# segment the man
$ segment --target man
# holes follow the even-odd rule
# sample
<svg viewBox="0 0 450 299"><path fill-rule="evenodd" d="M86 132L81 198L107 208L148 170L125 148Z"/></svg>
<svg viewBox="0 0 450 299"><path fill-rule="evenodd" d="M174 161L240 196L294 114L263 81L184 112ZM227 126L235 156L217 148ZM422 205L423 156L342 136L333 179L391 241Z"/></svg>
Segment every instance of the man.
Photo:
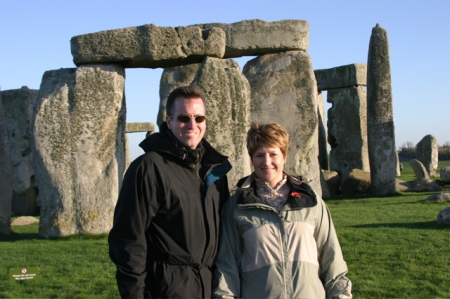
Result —
<svg viewBox="0 0 450 299"><path fill-rule="evenodd" d="M220 154L203 138L206 130L205 99L200 90L194 87L181 87L172 91L168 98L166 108L166 121L160 126L160 132L148 136L140 145L146 153L135 160L128 169L124 179L115 211L113 227L109 235L109 247L110 257L117 267L116 278L121 298L211 298L212 268L214 259L217 254L220 211L229 194L226 173L232 168L227 158Z"/></svg>

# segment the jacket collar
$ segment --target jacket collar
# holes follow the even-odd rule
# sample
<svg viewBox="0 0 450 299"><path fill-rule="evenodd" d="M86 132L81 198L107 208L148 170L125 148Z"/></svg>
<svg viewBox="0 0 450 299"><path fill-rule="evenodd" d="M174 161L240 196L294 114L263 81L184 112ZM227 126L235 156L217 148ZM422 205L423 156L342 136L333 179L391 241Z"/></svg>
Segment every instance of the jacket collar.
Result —
<svg viewBox="0 0 450 299"><path fill-rule="evenodd" d="M289 205L291 209L298 209L312 207L317 205L317 198L315 193L310 186L305 183L298 177L287 175L287 183L290 188L290 192L286 204L290 204ZM238 182L238 187L241 187L237 190L238 194L237 205L247 206L255 204L258 205L262 204L267 205L257 194L255 180L256 174L253 172L249 177L245 177Z"/></svg>

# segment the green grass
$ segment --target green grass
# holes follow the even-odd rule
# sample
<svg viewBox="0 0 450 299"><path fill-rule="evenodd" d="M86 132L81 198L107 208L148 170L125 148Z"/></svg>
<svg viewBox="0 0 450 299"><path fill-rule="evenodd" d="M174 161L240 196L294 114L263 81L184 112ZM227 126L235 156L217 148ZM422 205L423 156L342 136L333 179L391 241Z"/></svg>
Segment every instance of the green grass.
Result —
<svg viewBox="0 0 450 299"><path fill-rule="evenodd" d="M422 201L435 192L403 192L392 196L376 197L338 197L327 200L349 270L348 276L353 282L354 298L450 298L450 227L435 224L438 212L450 206L450 203L426 203ZM11 236L0 236L0 298L119 298L114 276L115 272L114 266L108 256L107 235L77 235L63 238L43 239L38 234L38 224L24 226L13 226ZM40 284L35 284L31 281L9 283L9 268L39 267L41 275ZM405 162L404 176L409 177L408 168Z"/></svg>

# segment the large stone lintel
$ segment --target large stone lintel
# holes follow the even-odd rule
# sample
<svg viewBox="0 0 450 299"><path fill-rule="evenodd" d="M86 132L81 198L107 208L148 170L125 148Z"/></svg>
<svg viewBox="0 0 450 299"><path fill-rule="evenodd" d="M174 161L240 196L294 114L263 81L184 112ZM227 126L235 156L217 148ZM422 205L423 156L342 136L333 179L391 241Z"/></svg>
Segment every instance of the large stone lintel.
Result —
<svg viewBox="0 0 450 299"><path fill-rule="evenodd" d="M316 78L318 86L318 91L340 88L344 88L354 86L367 85L367 64L356 63L354 64L346 65L332 68L328 69L320 69L314 71Z"/></svg>
<svg viewBox="0 0 450 299"><path fill-rule="evenodd" d="M127 123L126 126L126 133L146 132L155 132L155 124L154 124L150 122L139 122L137 123Z"/></svg>
<svg viewBox="0 0 450 299"><path fill-rule="evenodd" d="M307 50L309 46L309 26L307 21L301 20L284 20L271 22L256 19L252 20L246 20L230 24L224 23L214 23L193 25L206 29L218 27L225 31L226 35L226 49L224 57L229 58L245 56L258 56L266 53L279 52L283 52L291 50Z"/></svg>
<svg viewBox="0 0 450 299"><path fill-rule="evenodd" d="M215 28L203 30L199 26L181 27L161 27L151 24L141 26L110 30L71 37L71 51L76 65L99 63L119 63L124 67L133 68L144 67L148 68L171 67L179 65L201 62L206 56L222 58L225 51L225 33L219 28Z"/></svg>
<svg viewBox="0 0 450 299"><path fill-rule="evenodd" d="M243 21L230 24L224 23L215 23L195 25L183 27L160 27L153 24L98 32L72 37L71 42L71 49L75 65L98 63L119 63L123 66L129 68L143 67L148 68L171 67L202 62L205 57L228 58L246 56L255 56L272 52L282 52L292 50L307 50L309 43L309 27L307 21L295 20L286 20L271 22L256 19Z"/></svg>

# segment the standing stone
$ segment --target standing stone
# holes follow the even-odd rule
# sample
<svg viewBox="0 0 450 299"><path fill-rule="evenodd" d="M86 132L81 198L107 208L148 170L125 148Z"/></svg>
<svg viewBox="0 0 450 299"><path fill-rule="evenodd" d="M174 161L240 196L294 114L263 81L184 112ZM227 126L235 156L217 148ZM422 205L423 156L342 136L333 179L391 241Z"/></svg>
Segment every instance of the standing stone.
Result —
<svg viewBox="0 0 450 299"><path fill-rule="evenodd" d="M5 112L6 127L8 132L11 158L13 166L13 181L12 188L13 192L12 207L12 211L14 215L38 215L38 209L37 196L38 190L35 184L34 175L33 155L34 145L32 141L32 118L33 108L38 94L38 90L32 90L25 86L20 89L1 91L2 99Z"/></svg>
<svg viewBox="0 0 450 299"><path fill-rule="evenodd" d="M245 65L243 73L247 77L251 87L251 100L250 109L251 121L263 123L274 122L281 124L290 135L290 144L285 171L290 174L302 176L304 181L309 183L320 196L322 194L321 187L318 142L318 129L319 123L317 109L317 85L312 67L312 62L308 53L303 51L290 51L282 53L262 55L251 60Z"/></svg>
<svg viewBox="0 0 450 299"><path fill-rule="evenodd" d="M189 70L182 68L174 68L164 71L161 81L160 88L161 102L159 115L165 115L165 105L168 95L173 88L185 85L194 85L200 88L207 98L206 105L206 113L208 117L205 138L221 153L228 156L233 167L228 175L229 187L235 190L237 181L241 178L251 173L250 160L246 148L246 134L249 127L249 113L250 87L247 80L242 74L236 61L227 59L207 58L200 64L188 66ZM162 116L159 121L163 120Z"/></svg>
<svg viewBox="0 0 450 299"><path fill-rule="evenodd" d="M111 228L114 209L125 166L125 129L124 68L114 65L92 65L71 69L48 71L44 74L36 105L36 114L34 122L34 132L36 148L35 163L36 178L40 189L41 214L39 233L45 237L62 236L80 233L107 233Z"/></svg>
<svg viewBox="0 0 450 299"><path fill-rule="evenodd" d="M396 166L395 141L393 115L392 93L390 63L388 40L386 30L377 25L373 28L370 40L368 56L367 93L367 112L368 134L369 155L371 178L371 193L375 195L381 195L392 194L396 192Z"/></svg>
<svg viewBox="0 0 450 299"><path fill-rule="evenodd" d="M440 169L440 180L441 180L446 183L450 183L450 166L448 167L444 167Z"/></svg>
<svg viewBox="0 0 450 299"><path fill-rule="evenodd" d="M318 112L318 121L319 125L318 130L318 138L319 158L319 162L321 170L329 170L328 147L327 137L326 122L324 102L323 96L321 92L319 92L317 98Z"/></svg>
<svg viewBox="0 0 450 299"><path fill-rule="evenodd" d="M344 180L353 169L357 169L368 172L370 169L367 140L367 117L366 94L364 86L356 86L349 88L341 88L328 90L327 95L327 101L333 105L328 111L328 141L331 147L330 154L330 169L337 171Z"/></svg>
<svg viewBox="0 0 450 299"><path fill-rule="evenodd" d="M0 234L10 234L11 211L12 191L11 187L12 183L13 170L10 155L10 150L7 132L1 95L0 92L0 179Z"/></svg>
<svg viewBox="0 0 450 299"><path fill-rule="evenodd" d="M422 178L429 180L429 175L426 169L422 163L418 160L417 159L413 159L409 161L409 163L415 174L418 179L424 179Z"/></svg>
<svg viewBox="0 0 450 299"><path fill-rule="evenodd" d="M417 143L416 148L416 159L422 162L422 163L428 172L428 174L432 177L436 176L436 172L438 167L438 144L437 140L434 136L430 135L426 135L422 140Z"/></svg>

